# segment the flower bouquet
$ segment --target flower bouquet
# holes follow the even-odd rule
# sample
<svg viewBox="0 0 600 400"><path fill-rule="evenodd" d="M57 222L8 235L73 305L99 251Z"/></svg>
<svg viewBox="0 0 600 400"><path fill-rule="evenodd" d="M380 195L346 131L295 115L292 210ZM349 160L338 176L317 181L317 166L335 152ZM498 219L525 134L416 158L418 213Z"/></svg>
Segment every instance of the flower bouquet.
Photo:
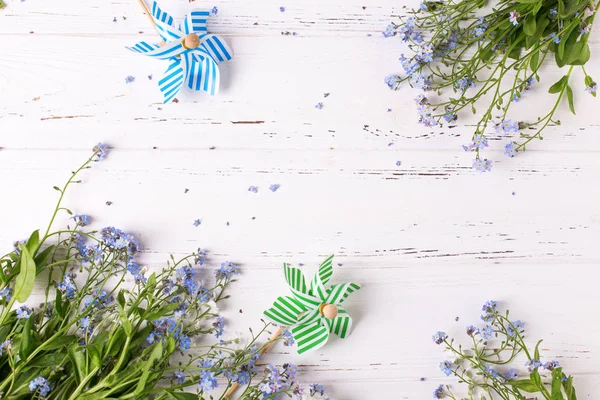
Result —
<svg viewBox="0 0 600 400"><path fill-rule="evenodd" d="M576 400L576 393L572 377L565 374L557 361L541 362L539 348L542 341L538 341L533 350L525 342L524 325L523 321L510 319L508 311L501 314L496 301L487 301L482 308L483 314L480 318L487 324L483 327L467 326L466 331L470 344L466 347L456 343L443 332L437 332L433 337L434 343L444 346L450 358L441 362L440 367L445 376L456 376L460 383L464 383L468 386L469 399L489 399L520 400L531 398L531 394L537 394L533 398L551 400ZM455 400L466 398L454 394L448 385L440 385L435 389L433 397L437 399L447 398ZM524 359L525 372L516 368L515 364Z"/></svg>
<svg viewBox="0 0 600 400"><path fill-rule="evenodd" d="M324 399L324 387L315 383L305 390L296 383L296 367L292 365L258 367L261 351L273 342L258 343L271 324L264 323L262 329L245 340L239 337L223 339L224 319L218 315L218 305L227 298L226 291L238 273L237 265L226 261L212 273L206 270L206 253L202 250L176 261L172 256L161 271L150 272L135 262L140 246L134 236L114 227L107 227L97 231L86 231L90 217L73 213L61 204L69 185L76 183L78 174L106 156L106 147L99 143L89 159L71 175L64 187L54 187L61 195L45 233L33 232L27 240L15 243L15 250L0 258L0 397L7 400L30 399L90 400L95 399L154 399L159 400L224 399L226 391L235 384L243 389L239 399L272 399L283 393L303 398ZM53 221L61 211L71 215L72 225L60 230L52 231ZM30 299L36 281L45 282L42 303L34 307ZM288 331L275 339L292 346L293 340Z"/></svg>
<svg viewBox="0 0 600 400"><path fill-rule="evenodd" d="M464 150L474 153L473 168L482 172L491 170L492 162L480 154L488 145L486 130L492 126L498 135L510 135L511 139L504 147L505 155L512 157L525 150L533 139L543 139L542 133L547 126L560 123L556 116L561 101L566 98L571 112L575 113L574 92L570 83L576 69L581 69L587 92L596 97L597 85L584 67L591 55L588 42L598 3L588 0L500 0L489 5L486 0L424 0L419 8L400 18L400 22L390 24L383 33L386 37L397 36L410 47L411 55L399 57L405 76L391 75L384 80L390 88L397 89L404 82L429 94L420 94L415 100L420 123L430 127L454 123L461 111L470 111L478 116L470 144L463 146ZM544 114L535 119L520 121L510 119L509 114L512 105L523 100L541 78L541 67L553 61L559 68L565 68L565 74L548 89L555 99L554 105ZM476 106L483 109L478 113Z"/></svg>

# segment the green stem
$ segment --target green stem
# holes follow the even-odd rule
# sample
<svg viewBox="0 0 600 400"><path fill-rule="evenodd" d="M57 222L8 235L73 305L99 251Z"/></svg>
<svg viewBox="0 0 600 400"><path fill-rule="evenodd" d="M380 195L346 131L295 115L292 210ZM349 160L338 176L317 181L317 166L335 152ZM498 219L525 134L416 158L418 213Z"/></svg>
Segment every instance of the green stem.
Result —
<svg viewBox="0 0 600 400"><path fill-rule="evenodd" d="M60 208L61 203L64 197L65 193L67 189L73 181L77 174L87 167L94 159L97 156L98 152L94 152L94 154L81 166L77 170L71 174L71 177L67 181L60 192L61 193L55 209L49 223L46 231L43 238L40 243L40 248L42 244L43 244L47 237Z"/></svg>
<svg viewBox="0 0 600 400"><path fill-rule="evenodd" d="M89 381L94 377L99 370L99 368L95 367L81 382L79 385L71 395L68 399L69 400L73 400L77 398L77 397L86 386Z"/></svg>
<svg viewBox="0 0 600 400"><path fill-rule="evenodd" d="M519 144L516 148L517 151L521 149L525 149L527 144L531 142L533 139L540 138L542 132L549 124L552 120L553 115L554 116L568 85L568 80L569 80L574 67L572 65L569 69L567 76L567 81L563 87L553 108L541 121L545 121L541 128L540 127L535 134L531 136L525 141Z"/></svg>
<svg viewBox="0 0 600 400"><path fill-rule="evenodd" d="M103 378L95 387L95 388L87 393L93 393L105 387L107 379L117 373L126 358L128 349L131 342L131 337L127 335L126 341L121 352L118 362L108 375Z"/></svg>

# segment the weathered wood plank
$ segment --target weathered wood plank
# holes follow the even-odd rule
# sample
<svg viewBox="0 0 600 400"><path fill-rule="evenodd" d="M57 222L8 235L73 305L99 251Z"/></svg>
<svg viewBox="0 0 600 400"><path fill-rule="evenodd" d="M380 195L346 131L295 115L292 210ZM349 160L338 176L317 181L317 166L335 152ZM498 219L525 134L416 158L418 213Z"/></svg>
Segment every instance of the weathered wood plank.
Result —
<svg viewBox="0 0 600 400"><path fill-rule="evenodd" d="M496 162L493 173L481 175L470 170L470 155L459 149L470 138L473 117L463 116L455 128L418 127L410 88L394 94L383 84L384 76L401 71L397 58L406 49L395 39L383 39L379 33L393 16L404 13L403 4L389 0L373 5L361 0L334 1L254 2L227 1L222 3L166 1L164 6L180 18L193 6L220 7L218 16L210 20L210 29L225 36L235 51L234 61L222 65L222 92L215 98L183 92L177 104L162 105L155 84L165 64L128 53L123 46L155 37L135 0L128 0L102 5L90 0L44 2L12 0L0 14L0 174L3 195L0 210L0 250L9 250L11 244L48 220L56 195L51 186L61 183L97 141L113 146L110 156L82 176L84 181L67 196L66 205L96 218L93 226L116 225L136 234L144 244L140 262L157 269L171 252L181 256L201 246L210 250L210 267L225 259L238 262L243 272L224 311L230 332L258 326L261 311L284 289L281 262L303 263L311 273L322 256L337 253L337 279L361 282L364 288L348 303L356 322L353 334L344 342L334 340L321 351L299 357L278 346L267 361L300 363L301 381L326 383L335 399L428 399L437 384L456 382L442 378L437 366L444 356L429 338L438 328L461 337L464 326L477 321L479 304L491 297L506 303L516 317L527 322L529 340L545 337L543 357L557 359L577 378L579 398L593 397L600 389L599 330L592 313L600 299L593 273L600 259L596 247L600 232L599 189L596 183L600 170L600 117L596 101L583 93L582 78L575 85L578 116L571 116L564 106L561 127L552 127L530 151L510 161L501 152L507 138L490 133L491 148L485 154ZM538 89L521 102L514 119L534 119L553 99L542 94L562 73L549 67ZM596 77L600 61L593 59L587 70ZM282 184L275 194L267 190L270 183ZM260 186L257 195L246 191L249 185ZM133 84L124 83L128 74L137 77ZM203 219L200 228L191 226L195 218ZM592 53L600 43L592 39Z"/></svg>

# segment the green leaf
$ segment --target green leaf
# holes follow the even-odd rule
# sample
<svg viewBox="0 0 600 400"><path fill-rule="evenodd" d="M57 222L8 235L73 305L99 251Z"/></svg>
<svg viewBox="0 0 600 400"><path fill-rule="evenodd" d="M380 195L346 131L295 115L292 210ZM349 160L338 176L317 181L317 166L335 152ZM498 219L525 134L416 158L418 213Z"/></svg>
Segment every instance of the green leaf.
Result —
<svg viewBox="0 0 600 400"><path fill-rule="evenodd" d="M155 289L156 285L156 273L153 272L148 278L147 282L146 283L146 289L151 292L152 291Z"/></svg>
<svg viewBox="0 0 600 400"><path fill-rule="evenodd" d="M536 345L534 352L534 357L536 360L540 360L540 356L539 347L543 340L539 340ZM563 78L565 79L565 84L568 79L567 75ZM539 374L536 375L539 377ZM538 372L536 371L535 371L536 373Z"/></svg>
<svg viewBox="0 0 600 400"><path fill-rule="evenodd" d="M559 93L563 91L564 87L568 80L568 76L565 75L558 81L552 85L549 89L549 93L554 94Z"/></svg>
<svg viewBox="0 0 600 400"><path fill-rule="evenodd" d="M99 333L98 333L94 339L93 339L92 343L96 344L100 344L102 346L99 348L103 349L104 345L106 342L108 338L110 333L107 331L103 331Z"/></svg>
<svg viewBox="0 0 600 400"><path fill-rule="evenodd" d="M551 395L551 400L564 400L561 391L562 375L562 368L558 367L553 370L552 372Z"/></svg>
<svg viewBox="0 0 600 400"><path fill-rule="evenodd" d="M40 339L47 342L48 340L52 340L53 336L57 329L57 325L62 322L60 318L50 318L47 322L43 330L44 334Z"/></svg>
<svg viewBox="0 0 600 400"><path fill-rule="evenodd" d="M144 319L149 321L153 321L162 317L170 313L180 307L178 303L171 303L166 306L159 309L158 310L147 313L144 317Z"/></svg>
<svg viewBox="0 0 600 400"><path fill-rule="evenodd" d="M128 318L124 315L122 315L121 318L121 324L127 336L131 336L132 330L133 328L131 323Z"/></svg>
<svg viewBox="0 0 600 400"><path fill-rule="evenodd" d="M539 41L534 35L528 36L530 35L525 35L525 49L529 50L530 49L539 43Z"/></svg>
<svg viewBox="0 0 600 400"><path fill-rule="evenodd" d="M15 278L14 297L18 302L24 303L29 297L33 289L36 275L36 265L27 247L22 245L21 248L21 262L19 275Z"/></svg>
<svg viewBox="0 0 600 400"><path fill-rule="evenodd" d="M138 306L137 306L133 308L133 313L134 311L135 316L139 317L143 316L146 312L146 309L142 307Z"/></svg>
<svg viewBox="0 0 600 400"><path fill-rule="evenodd" d="M29 251L30 255L35 255L35 254L39 248L40 243L39 236L39 230L35 230L30 236L26 243L26 246Z"/></svg>
<svg viewBox="0 0 600 400"><path fill-rule="evenodd" d="M12 330L12 324L8 324L1 327L0 328L0 342L4 342L7 336Z"/></svg>
<svg viewBox="0 0 600 400"><path fill-rule="evenodd" d="M99 333L87 347L86 350L94 367L101 368L103 363L103 352L104 346L107 341L109 334L109 332L104 331Z"/></svg>
<svg viewBox="0 0 600 400"><path fill-rule="evenodd" d="M480 51L480 56L482 61L486 62L493 58L494 54L494 53L491 49L491 44L490 44Z"/></svg>
<svg viewBox="0 0 600 400"><path fill-rule="evenodd" d="M125 298L124 290L122 289L121 289L118 294L117 297L117 301L118 305L121 310L124 310L126 301Z"/></svg>
<svg viewBox="0 0 600 400"><path fill-rule="evenodd" d="M575 41L580 34L574 30L574 25L570 25L566 30L556 48L556 62L559 67L566 65L566 61L571 51Z"/></svg>
<svg viewBox="0 0 600 400"><path fill-rule="evenodd" d="M556 58L557 63L561 68L564 64L563 62L564 56L564 51L565 45L564 45L566 41L565 41L563 37L557 47ZM563 65L560 64L562 63ZM560 59L560 63L559 61Z"/></svg>
<svg viewBox="0 0 600 400"><path fill-rule="evenodd" d="M141 362L131 364L122 371L110 376L105 379L104 385L107 387L112 387L122 383L129 380L133 377L136 378L132 375L136 374L145 367L145 363Z"/></svg>
<svg viewBox="0 0 600 400"><path fill-rule="evenodd" d="M524 379L522 380L510 381L506 381L506 383L511 385L525 392L530 393L535 393L539 392L539 388L538 387L532 380L528 379Z"/></svg>
<svg viewBox="0 0 600 400"><path fill-rule="evenodd" d="M29 392L28 384L31 380L40 375L40 370L36 368L32 368L26 372L18 374L14 383L13 388L10 393L12 396L3 397L3 399L8 400L24 399Z"/></svg>
<svg viewBox="0 0 600 400"><path fill-rule="evenodd" d="M534 16L529 16L525 21L523 26L523 30L525 34L529 36L533 36L536 32L536 20Z"/></svg>
<svg viewBox="0 0 600 400"><path fill-rule="evenodd" d="M148 359L145 363L144 370L136 388L134 392L135 395L139 395L145 388L147 380L151 372L151 370L154 365L155 361L162 358L163 349L162 342L158 341L155 345Z"/></svg>
<svg viewBox="0 0 600 400"><path fill-rule="evenodd" d="M565 60L567 65L582 65L586 64L589 60L591 56L589 45L586 41L580 41L574 44L572 51L569 53L569 58Z"/></svg>
<svg viewBox="0 0 600 400"><path fill-rule="evenodd" d="M198 395L190 393L177 392L167 391L175 400L197 400L199 399Z"/></svg>
<svg viewBox="0 0 600 400"><path fill-rule="evenodd" d="M534 37L538 39L544 36L546 27L549 25L550 21L547 13L543 13L539 15L538 16L536 24L536 33Z"/></svg>
<svg viewBox="0 0 600 400"><path fill-rule="evenodd" d="M48 259L51 255L55 251L56 247L55 245L51 245L36 255L34 258L37 268L36 272L37 272L38 275L44 267Z"/></svg>
<svg viewBox="0 0 600 400"><path fill-rule="evenodd" d="M578 29L571 29L564 37L560 44L564 44L564 55L560 58L562 58L561 62L568 66L570 61L578 58L581 51L581 45L578 44L577 40L579 37L579 33Z"/></svg>
<svg viewBox="0 0 600 400"><path fill-rule="evenodd" d="M532 54L532 55L530 59L530 67L532 71L533 72L537 71L539 64L539 56L540 54L539 49Z"/></svg>
<svg viewBox="0 0 600 400"><path fill-rule="evenodd" d="M533 383L538 387L538 391L543 384L541 378L541 377L537 369L530 373L530 378Z"/></svg>
<svg viewBox="0 0 600 400"><path fill-rule="evenodd" d="M575 114L576 114L574 105L573 92L571 87L567 83L566 89L569 107L572 113Z"/></svg>
<svg viewBox="0 0 600 400"><path fill-rule="evenodd" d="M104 391L88 394L85 393L78 396L76 400L117 400L117 398L109 397L106 396L112 391L110 390L102 390Z"/></svg>
<svg viewBox="0 0 600 400"><path fill-rule="evenodd" d="M122 346L126 340L127 335L123 329L118 329L120 330L115 331L107 344L106 355L115 357L119 353Z"/></svg>
<svg viewBox="0 0 600 400"><path fill-rule="evenodd" d="M565 65L566 65L565 61L561 58L560 58L558 53L555 53L555 61L558 67L561 68Z"/></svg>
<svg viewBox="0 0 600 400"><path fill-rule="evenodd" d="M5 269L9 274L10 272L11 266L11 262L8 260L0 260L0 280L3 284L7 282L7 278L5 274L4 273Z"/></svg>
<svg viewBox="0 0 600 400"><path fill-rule="evenodd" d="M62 299L62 293L61 291L57 289L56 292L55 309L58 316L62 319L64 316L65 308L64 310Z"/></svg>
<svg viewBox="0 0 600 400"><path fill-rule="evenodd" d="M145 327L138 331L134 333L130 343L130 347L132 348L136 348L138 346L145 346L146 344L146 339L148 335L152 332L153 328L152 324L147 324Z"/></svg>
<svg viewBox="0 0 600 400"><path fill-rule="evenodd" d="M89 344L86 348L87 355L89 355L92 365L93 366L97 368L101 368L102 364L102 358L101 354L102 348L103 343L92 343L94 344Z"/></svg>
<svg viewBox="0 0 600 400"><path fill-rule="evenodd" d="M587 4L586 2L570 0L568 0L565 4L565 6L562 12L561 12L559 8L559 17L562 19L567 19L573 16L577 13L583 11L583 8L588 5Z"/></svg>
<svg viewBox="0 0 600 400"><path fill-rule="evenodd" d="M517 0L517 3L526 4L533 4L539 2L541 2L541 0Z"/></svg>
<svg viewBox="0 0 600 400"><path fill-rule="evenodd" d="M58 352L51 352L35 358L31 362L27 363L28 367L38 367L42 368L49 367L54 367L58 365L67 355L66 353Z"/></svg>
<svg viewBox="0 0 600 400"><path fill-rule="evenodd" d="M28 317L24 325L23 330L21 334L21 339L19 353L20 358L23 360L27 359L32 352L34 348L32 333L32 317Z"/></svg>
<svg viewBox="0 0 600 400"><path fill-rule="evenodd" d="M167 338L167 352L168 354L172 354L175 350L176 346L176 342L174 338L170 336L170 337Z"/></svg>
<svg viewBox="0 0 600 400"><path fill-rule="evenodd" d="M557 10L559 15L563 15L565 10L564 1L562 0L558 0L558 10Z"/></svg>
<svg viewBox="0 0 600 400"><path fill-rule="evenodd" d="M508 56L510 56L508 57L515 60L519 60L521 57L521 55L522 47L517 47L512 50L511 51Z"/></svg>
<svg viewBox="0 0 600 400"><path fill-rule="evenodd" d="M563 372L563 377L568 379L562 380L563 387L567 397L567 400L577 400L575 389L573 386L573 378L574 377L570 376L567 378L565 374Z"/></svg>
<svg viewBox="0 0 600 400"><path fill-rule="evenodd" d="M52 339L45 344L44 347L47 350L54 350L59 349L70 343L75 342L77 341L77 337L73 335L67 335L65 336L57 336Z"/></svg>
<svg viewBox="0 0 600 400"><path fill-rule="evenodd" d="M83 353L81 348L76 343L69 346L68 350L68 354L72 364L76 382L79 384L83 378L83 377L87 376L88 372L86 366L85 357Z"/></svg>

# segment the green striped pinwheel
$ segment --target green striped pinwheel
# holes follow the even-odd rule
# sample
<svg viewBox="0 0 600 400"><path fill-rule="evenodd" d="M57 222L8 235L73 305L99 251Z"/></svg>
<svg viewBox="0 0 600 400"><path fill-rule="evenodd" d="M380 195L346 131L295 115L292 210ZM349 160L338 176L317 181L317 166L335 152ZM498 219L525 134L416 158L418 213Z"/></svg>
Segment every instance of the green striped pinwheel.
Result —
<svg viewBox="0 0 600 400"><path fill-rule="evenodd" d="M333 274L332 254L320 266L317 273L310 282L310 287L307 286L304 276L300 269L284 264L284 272L287 283L293 296L281 296L276 299L272 306L263 313L270 320L283 326L291 327L291 333L298 345L298 354L319 348L327 342L330 333L334 333L341 338L348 336L352 323L352 319L348 313L341 305L350 294L360 289L360 285L353 283L344 283L333 285L325 289Z"/></svg>

